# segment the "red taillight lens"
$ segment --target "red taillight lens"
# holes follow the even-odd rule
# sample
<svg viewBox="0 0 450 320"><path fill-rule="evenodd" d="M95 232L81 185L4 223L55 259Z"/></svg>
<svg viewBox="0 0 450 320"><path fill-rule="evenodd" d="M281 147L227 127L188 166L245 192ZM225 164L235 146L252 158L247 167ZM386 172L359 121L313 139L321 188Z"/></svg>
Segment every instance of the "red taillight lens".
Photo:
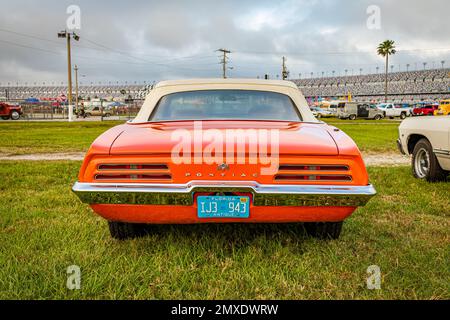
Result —
<svg viewBox="0 0 450 320"><path fill-rule="evenodd" d="M94 180L105 180L109 181L126 180L133 180L170 181L172 178L167 164L149 164L135 163L127 164L108 163L98 164L96 173L94 175Z"/></svg>
<svg viewBox="0 0 450 320"><path fill-rule="evenodd" d="M99 174L95 176L96 181L97 180L171 180L171 175L167 174L139 174L135 175L131 174L121 174L113 175Z"/></svg>
<svg viewBox="0 0 450 320"><path fill-rule="evenodd" d="M348 171L349 167L345 165L280 165L279 168L280 171Z"/></svg>
<svg viewBox="0 0 450 320"><path fill-rule="evenodd" d="M101 164L98 166L98 170L168 170L168 166L164 164Z"/></svg>
<svg viewBox="0 0 450 320"><path fill-rule="evenodd" d="M306 180L313 181L350 181L352 180L351 176L347 175L289 175L279 174L275 176L275 181L308 181Z"/></svg>

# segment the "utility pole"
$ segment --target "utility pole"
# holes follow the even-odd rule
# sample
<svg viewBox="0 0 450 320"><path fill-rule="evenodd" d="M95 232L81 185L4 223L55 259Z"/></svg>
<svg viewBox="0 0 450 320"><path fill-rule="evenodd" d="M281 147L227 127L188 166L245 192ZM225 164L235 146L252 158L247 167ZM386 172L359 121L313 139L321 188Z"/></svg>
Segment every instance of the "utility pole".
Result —
<svg viewBox="0 0 450 320"><path fill-rule="evenodd" d="M76 93L75 102L75 109L78 113L78 95L79 97L78 90L78 71L79 69L76 64L74 68L75 72L75 95Z"/></svg>
<svg viewBox="0 0 450 320"><path fill-rule="evenodd" d="M286 59L283 55L282 60L282 80L286 80L288 78L289 72L286 67Z"/></svg>
<svg viewBox="0 0 450 320"><path fill-rule="evenodd" d="M67 44L67 50L68 72L68 104L69 102L68 109L68 121L71 122L73 117L72 93L72 75L71 70L72 72L71 61L71 44L70 40L72 35L74 40L79 41L79 36L73 32L71 33L65 30L58 33L58 38L66 38Z"/></svg>
<svg viewBox="0 0 450 320"><path fill-rule="evenodd" d="M227 66L227 58L228 60L227 54L229 54L232 52L226 49L220 48L222 49L215 50L221 52L222 52L223 56L221 61L219 62L222 64L222 68L223 78L225 79L227 78L226 74Z"/></svg>

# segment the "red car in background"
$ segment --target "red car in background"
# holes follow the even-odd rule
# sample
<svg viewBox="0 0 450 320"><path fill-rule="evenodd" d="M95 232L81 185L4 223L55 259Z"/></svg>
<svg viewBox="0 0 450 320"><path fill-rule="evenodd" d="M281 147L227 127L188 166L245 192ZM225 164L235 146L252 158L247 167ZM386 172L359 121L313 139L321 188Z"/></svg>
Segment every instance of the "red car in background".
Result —
<svg viewBox="0 0 450 320"><path fill-rule="evenodd" d="M17 106L8 104L6 103L0 102L0 117L5 120L11 119L14 120L18 120L23 113L22 108L21 106Z"/></svg>
<svg viewBox="0 0 450 320"><path fill-rule="evenodd" d="M431 115L431 117L434 113L434 111L438 109L439 105L430 103L428 104L424 104L416 105L416 107L414 107L412 112L414 116L425 115Z"/></svg>

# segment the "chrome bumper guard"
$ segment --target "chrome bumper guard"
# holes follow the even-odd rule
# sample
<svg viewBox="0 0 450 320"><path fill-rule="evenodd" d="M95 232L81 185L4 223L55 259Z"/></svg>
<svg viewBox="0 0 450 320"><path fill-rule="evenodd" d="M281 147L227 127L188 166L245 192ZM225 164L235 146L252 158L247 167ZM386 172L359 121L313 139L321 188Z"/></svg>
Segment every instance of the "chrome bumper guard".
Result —
<svg viewBox="0 0 450 320"><path fill-rule="evenodd" d="M407 155L405 151L403 149L403 145L402 147L401 140L399 139L397 139L396 144L397 142L397 147L401 154L406 155Z"/></svg>
<svg viewBox="0 0 450 320"><path fill-rule="evenodd" d="M190 206L194 204L194 193L214 192L219 193L251 193L253 197L253 206L361 206L365 205L376 192L372 185L362 186L328 185L263 185L255 182L235 181L194 181L186 184L154 184L132 183L84 183L76 182L72 188L73 192L79 197L82 202L90 204L123 204L146 205L179 205Z"/></svg>

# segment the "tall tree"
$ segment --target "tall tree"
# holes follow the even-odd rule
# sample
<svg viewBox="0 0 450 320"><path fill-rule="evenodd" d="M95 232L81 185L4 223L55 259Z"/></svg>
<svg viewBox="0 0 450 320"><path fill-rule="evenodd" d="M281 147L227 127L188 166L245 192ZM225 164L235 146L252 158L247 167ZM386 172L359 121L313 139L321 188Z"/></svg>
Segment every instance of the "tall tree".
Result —
<svg viewBox="0 0 450 320"><path fill-rule="evenodd" d="M385 67L385 102L387 102L388 88L388 72L389 60L389 56L395 54L396 52L395 46L395 42L392 40L385 40L384 42L380 43L377 49L378 56L379 55L386 58Z"/></svg>

